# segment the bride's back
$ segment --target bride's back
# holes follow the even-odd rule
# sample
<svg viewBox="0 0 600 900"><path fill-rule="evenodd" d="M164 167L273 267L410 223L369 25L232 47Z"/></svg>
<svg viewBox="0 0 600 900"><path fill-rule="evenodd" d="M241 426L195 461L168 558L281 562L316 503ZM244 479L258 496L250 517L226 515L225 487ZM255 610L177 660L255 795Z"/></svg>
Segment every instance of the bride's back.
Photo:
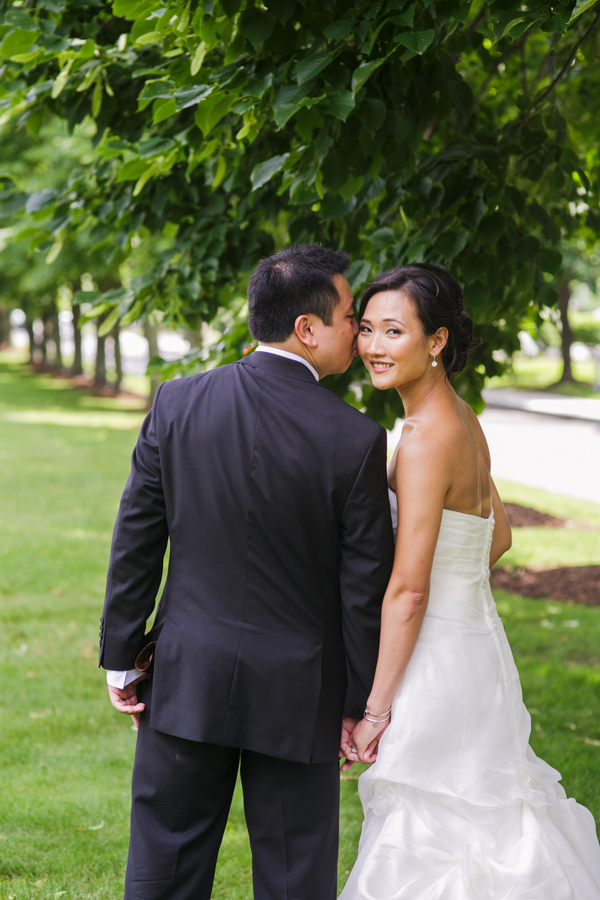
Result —
<svg viewBox="0 0 600 900"><path fill-rule="evenodd" d="M448 449L453 471L453 481L446 498L445 508L485 518L489 517L492 507L492 488L490 468L490 455L486 440L477 418L470 406L455 395L455 413L449 416L448 427L449 445Z"/></svg>
<svg viewBox="0 0 600 900"><path fill-rule="evenodd" d="M448 486L443 508L488 519L492 509L493 501L489 450L482 429L472 409L457 396L449 384L445 383L424 402L415 414L406 420L401 437L390 467L390 487L395 490L395 467L398 453L409 444L418 444L420 457L430 458L432 464L443 466L446 470Z"/></svg>

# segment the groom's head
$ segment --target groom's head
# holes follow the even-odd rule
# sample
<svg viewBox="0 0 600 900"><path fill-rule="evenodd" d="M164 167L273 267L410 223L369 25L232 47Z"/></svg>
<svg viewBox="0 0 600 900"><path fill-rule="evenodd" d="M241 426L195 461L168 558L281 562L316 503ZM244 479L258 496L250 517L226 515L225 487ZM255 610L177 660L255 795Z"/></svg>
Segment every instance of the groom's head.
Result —
<svg viewBox="0 0 600 900"><path fill-rule="evenodd" d="M317 244L308 244L289 247L260 262L250 279L248 291L250 332L261 343L282 347L307 358L322 376L346 370L354 356L358 326L355 319L352 292L343 274L349 266L349 257L343 251L334 251Z"/></svg>

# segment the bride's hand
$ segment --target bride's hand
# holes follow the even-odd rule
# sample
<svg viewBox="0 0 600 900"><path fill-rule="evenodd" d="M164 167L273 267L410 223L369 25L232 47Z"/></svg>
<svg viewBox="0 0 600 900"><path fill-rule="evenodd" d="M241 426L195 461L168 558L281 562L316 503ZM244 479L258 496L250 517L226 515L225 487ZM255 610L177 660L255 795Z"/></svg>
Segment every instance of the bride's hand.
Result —
<svg viewBox="0 0 600 900"><path fill-rule="evenodd" d="M357 761L361 763L371 765L376 761L378 750L379 741L389 724L389 719L382 723L375 725L363 718L358 724L352 733L349 743L355 752L350 754L348 758L353 761Z"/></svg>

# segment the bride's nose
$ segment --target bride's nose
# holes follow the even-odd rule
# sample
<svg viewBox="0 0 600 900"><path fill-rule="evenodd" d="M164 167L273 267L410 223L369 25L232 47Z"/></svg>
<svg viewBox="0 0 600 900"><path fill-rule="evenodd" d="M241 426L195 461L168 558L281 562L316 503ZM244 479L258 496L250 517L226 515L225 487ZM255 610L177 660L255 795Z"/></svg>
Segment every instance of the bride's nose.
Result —
<svg viewBox="0 0 600 900"><path fill-rule="evenodd" d="M381 356L385 355L385 349L382 341L381 336L378 332L374 331L370 336L369 347L369 354L375 356Z"/></svg>

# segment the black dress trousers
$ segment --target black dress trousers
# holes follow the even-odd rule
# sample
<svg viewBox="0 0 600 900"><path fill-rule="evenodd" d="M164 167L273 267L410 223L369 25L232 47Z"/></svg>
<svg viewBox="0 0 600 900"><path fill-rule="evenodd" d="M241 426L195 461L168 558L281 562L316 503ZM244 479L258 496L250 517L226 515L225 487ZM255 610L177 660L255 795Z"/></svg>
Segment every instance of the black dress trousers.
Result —
<svg viewBox="0 0 600 900"><path fill-rule="evenodd" d="M216 864L240 765L246 821L252 846L254 900L336 900L339 824L339 763L307 764L267 756L256 752L183 739L152 730L148 712L142 714L133 773L131 835L124 900L210 900ZM148 710L151 690L144 695Z"/></svg>

